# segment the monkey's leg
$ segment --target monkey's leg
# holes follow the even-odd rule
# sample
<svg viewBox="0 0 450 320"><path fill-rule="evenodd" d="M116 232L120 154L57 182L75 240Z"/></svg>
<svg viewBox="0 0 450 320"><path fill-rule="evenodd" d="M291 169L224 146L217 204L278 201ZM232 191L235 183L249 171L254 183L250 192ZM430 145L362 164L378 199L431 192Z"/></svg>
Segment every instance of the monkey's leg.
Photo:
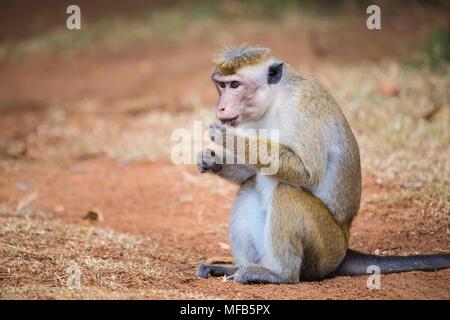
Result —
<svg viewBox="0 0 450 320"><path fill-rule="evenodd" d="M258 263L264 254L264 232L267 214L262 206L259 194L256 190L256 179L252 178L242 184L233 206L231 219L229 229L229 235L234 262L239 266Z"/></svg>
<svg viewBox="0 0 450 320"><path fill-rule="evenodd" d="M209 275L218 277L219 276L226 276L228 277L234 275L238 269L238 267L234 265L226 264L201 264L197 270L197 276L201 278L208 278Z"/></svg>
<svg viewBox="0 0 450 320"><path fill-rule="evenodd" d="M241 283L297 283L302 279L314 280L322 278L336 270L345 255L347 247L347 241L346 234L333 218L325 206L316 198L309 193L285 184L279 184L274 192L272 206L266 224L265 249L265 256L258 265L249 265L239 269L234 279Z"/></svg>
<svg viewBox="0 0 450 320"><path fill-rule="evenodd" d="M251 178L243 183L236 198L229 229L233 259L236 265L222 264L203 264L198 268L197 275L202 278L206 278L210 275L213 276L230 276L234 274L240 266L258 262L263 254L264 236L265 214L261 208L259 197L255 189L255 178Z"/></svg>

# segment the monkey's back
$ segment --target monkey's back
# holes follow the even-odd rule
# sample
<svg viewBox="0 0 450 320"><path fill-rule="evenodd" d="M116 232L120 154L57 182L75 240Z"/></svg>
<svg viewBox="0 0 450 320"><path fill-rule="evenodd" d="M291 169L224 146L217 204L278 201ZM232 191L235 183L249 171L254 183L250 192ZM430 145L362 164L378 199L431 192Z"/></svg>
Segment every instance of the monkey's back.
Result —
<svg viewBox="0 0 450 320"><path fill-rule="evenodd" d="M322 201L330 211L338 223L344 226L349 227L353 219L359 210L362 184L359 148L355 137L347 120L336 101L318 80L301 77L300 84L300 99L304 109L312 119L321 119L315 122L311 119L312 125L317 127L310 129L316 133L310 143L322 146L313 150L322 153L323 163L320 177L316 185L306 189Z"/></svg>

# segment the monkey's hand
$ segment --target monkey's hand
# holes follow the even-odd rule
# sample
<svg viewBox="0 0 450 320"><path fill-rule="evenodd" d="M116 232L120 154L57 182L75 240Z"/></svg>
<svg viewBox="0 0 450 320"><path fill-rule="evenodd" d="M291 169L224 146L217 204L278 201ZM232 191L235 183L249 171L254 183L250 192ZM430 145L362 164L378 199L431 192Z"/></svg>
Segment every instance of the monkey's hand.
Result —
<svg viewBox="0 0 450 320"><path fill-rule="evenodd" d="M210 126L209 133L208 131L211 141L220 146L222 146L226 148L227 144L231 144L233 143L234 135L234 131L232 127L225 125L224 125L217 123L212 123Z"/></svg>
<svg viewBox="0 0 450 320"><path fill-rule="evenodd" d="M197 154L197 166L198 170L202 173L209 172L218 172L222 169L222 165L218 156L215 152L214 150L207 148Z"/></svg>

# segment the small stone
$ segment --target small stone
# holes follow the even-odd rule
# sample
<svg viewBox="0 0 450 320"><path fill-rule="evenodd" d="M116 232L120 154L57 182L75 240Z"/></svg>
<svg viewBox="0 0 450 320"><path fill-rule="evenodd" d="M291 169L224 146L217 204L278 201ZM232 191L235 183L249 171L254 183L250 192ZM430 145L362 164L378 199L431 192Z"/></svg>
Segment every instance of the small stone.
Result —
<svg viewBox="0 0 450 320"><path fill-rule="evenodd" d="M63 205L56 205L53 209L54 212L56 213L60 213L64 212L64 208L65 209Z"/></svg>
<svg viewBox="0 0 450 320"><path fill-rule="evenodd" d="M230 247L227 243L221 242L217 244L219 245L219 247L223 250L230 250Z"/></svg>
<svg viewBox="0 0 450 320"><path fill-rule="evenodd" d="M26 191L30 189L30 185L24 182L17 182L16 184L16 188L21 191Z"/></svg>
<svg viewBox="0 0 450 320"><path fill-rule="evenodd" d="M83 218L84 222L88 224L93 224L97 222L97 221L101 221L103 220L103 216L99 211L95 210L89 210Z"/></svg>
<svg viewBox="0 0 450 320"><path fill-rule="evenodd" d="M378 86L378 89L382 94L386 96L395 97L399 95L400 93L400 85L396 83L388 82L380 82Z"/></svg>

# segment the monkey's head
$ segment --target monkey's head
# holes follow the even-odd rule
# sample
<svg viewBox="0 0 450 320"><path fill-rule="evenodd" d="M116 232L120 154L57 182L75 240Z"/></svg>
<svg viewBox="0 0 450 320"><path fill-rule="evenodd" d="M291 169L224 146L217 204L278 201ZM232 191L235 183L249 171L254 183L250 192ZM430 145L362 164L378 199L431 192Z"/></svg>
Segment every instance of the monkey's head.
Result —
<svg viewBox="0 0 450 320"><path fill-rule="evenodd" d="M218 119L224 124L228 124L232 126L236 126L242 123L258 119L262 117L267 111L272 103L275 88L282 78L283 74L283 63L275 58L269 49L263 48L259 48L240 47L225 50L218 55L215 59L216 68L211 77L217 88L219 96L219 102L216 108L216 114Z"/></svg>

